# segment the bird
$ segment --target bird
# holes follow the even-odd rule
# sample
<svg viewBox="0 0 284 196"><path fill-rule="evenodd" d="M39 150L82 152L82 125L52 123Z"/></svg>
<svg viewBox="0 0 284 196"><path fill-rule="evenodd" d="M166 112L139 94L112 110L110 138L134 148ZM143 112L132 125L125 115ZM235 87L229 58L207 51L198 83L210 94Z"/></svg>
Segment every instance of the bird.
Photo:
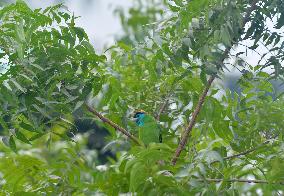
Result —
<svg viewBox="0 0 284 196"><path fill-rule="evenodd" d="M151 143L162 143L162 140L161 129L158 123L155 118L145 112L146 111L141 110L137 110L134 114L135 123L136 123L138 131L138 138L147 146Z"/></svg>

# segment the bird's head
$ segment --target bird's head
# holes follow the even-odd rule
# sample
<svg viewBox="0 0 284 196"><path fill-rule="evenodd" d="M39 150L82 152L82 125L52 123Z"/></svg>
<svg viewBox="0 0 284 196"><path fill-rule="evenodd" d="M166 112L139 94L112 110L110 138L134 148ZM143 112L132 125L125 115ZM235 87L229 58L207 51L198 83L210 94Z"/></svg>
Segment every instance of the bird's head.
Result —
<svg viewBox="0 0 284 196"><path fill-rule="evenodd" d="M133 116L135 120L137 126L143 126L144 124L144 119L146 115L146 112L142 110L137 110L136 112L135 110L134 116Z"/></svg>

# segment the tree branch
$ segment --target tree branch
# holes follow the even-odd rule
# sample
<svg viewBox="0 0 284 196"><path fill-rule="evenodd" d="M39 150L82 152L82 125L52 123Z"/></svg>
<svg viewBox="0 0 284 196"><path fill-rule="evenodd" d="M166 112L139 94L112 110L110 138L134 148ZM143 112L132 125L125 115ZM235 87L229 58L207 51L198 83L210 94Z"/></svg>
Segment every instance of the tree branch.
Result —
<svg viewBox="0 0 284 196"><path fill-rule="evenodd" d="M134 136L126 130L115 123L113 122L109 119L105 117L87 104L86 105L88 110L103 121L105 123L110 125L111 126L115 129L119 131L137 144L143 146L139 140Z"/></svg>
<svg viewBox="0 0 284 196"><path fill-rule="evenodd" d="M190 133L191 133L192 129L194 126L198 115L201 109L206 97L210 87L215 78L215 76L210 76L210 77L206 86L206 87L200 97L197 105L193 113L192 118L189 124L185 130L181 138L181 140L172 160L172 164L175 165L177 160L180 155L181 152L186 144Z"/></svg>
<svg viewBox="0 0 284 196"><path fill-rule="evenodd" d="M284 181L282 182L271 182L264 180L256 180L240 179L218 179L206 178L204 179L198 179L198 181L216 182L223 182L221 181L230 182L236 182L251 183L269 184L275 184L284 185Z"/></svg>
<svg viewBox="0 0 284 196"><path fill-rule="evenodd" d="M233 155L225 157L224 156L224 160L233 159L241 156L246 155L257 150L261 147L269 143L269 141L266 141L264 142L260 145L254 148L252 148L243 152Z"/></svg>
<svg viewBox="0 0 284 196"><path fill-rule="evenodd" d="M254 148L252 148L243 152L229 156L222 158L225 160L237 158L241 156L247 155L248 154L257 150L261 147L262 147L270 142L268 139L267 141L266 141ZM220 161L214 160L216 161L213 161L209 164L213 164Z"/></svg>
<svg viewBox="0 0 284 196"><path fill-rule="evenodd" d="M181 153L181 152L186 144L189 136L196 122L196 120L204 102L208 92L215 78L215 75L211 75L208 81L207 80L207 85L206 85L204 90L199 98L199 100L192 115L191 121L189 123L182 135L181 140L176 150L172 160L172 165L175 165ZM241 28L242 32L244 28L246 23L248 22L251 14L254 9L256 9L256 5L259 0L254 0L251 5L246 12L246 14L243 20L243 23ZM220 62L223 63L223 62L226 58L227 57L232 46L228 47L227 47L223 53L222 58ZM239 40L239 36L237 39ZM232 41L233 43L233 38Z"/></svg>
<svg viewBox="0 0 284 196"><path fill-rule="evenodd" d="M167 104L168 105L169 100L167 97L166 99L161 106L156 116L156 120L159 121L160 121L160 117L162 113L163 113L166 108Z"/></svg>

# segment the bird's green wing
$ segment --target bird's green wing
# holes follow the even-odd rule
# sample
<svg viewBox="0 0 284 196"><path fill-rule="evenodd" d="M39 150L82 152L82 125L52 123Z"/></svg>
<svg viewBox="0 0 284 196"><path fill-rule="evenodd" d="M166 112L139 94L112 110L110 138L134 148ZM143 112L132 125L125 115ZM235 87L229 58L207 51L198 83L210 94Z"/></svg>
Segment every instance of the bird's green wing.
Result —
<svg viewBox="0 0 284 196"><path fill-rule="evenodd" d="M163 142L162 133L162 126L161 128L160 124L158 124L159 132L159 142L162 143Z"/></svg>
<svg viewBox="0 0 284 196"><path fill-rule="evenodd" d="M160 141L160 134L161 132L159 126L154 118L147 115L145 118L145 121L144 126L140 127L139 128L139 139L146 145L153 142L155 143L159 143Z"/></svg>

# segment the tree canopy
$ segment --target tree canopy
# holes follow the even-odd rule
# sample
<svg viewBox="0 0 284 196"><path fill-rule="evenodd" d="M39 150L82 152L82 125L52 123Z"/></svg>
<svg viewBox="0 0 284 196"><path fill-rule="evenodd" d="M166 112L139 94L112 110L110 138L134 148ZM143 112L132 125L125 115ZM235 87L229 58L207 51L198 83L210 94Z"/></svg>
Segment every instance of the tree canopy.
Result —
<svg viewBox="0 0 284 196"><path fill-rule="evenodd" d="M127 12L119 9L115 12L120 18L125 34L118 39L117 43L109 48L102 55L96 52L84 30L76 25L76 17L61 4L43 9L32 9L23 1L19 0L14 3L6 5L0 9L0 56L3 61L0 77L0 132L2 139L0 146L0 193L4 195L93 195L97 194L116 195L127 193L134 193L138 195L240 195L245 194L282 195L284 190L284 158L283 154L284 100L281 92L277 91L272 84L273 80L283 81L284 70L283 65L284 56L283 51L284 0L160 0L136 1ZM96 124L107 129L110 133L107 139L108 143L103 150L113 150L116 158L110 159L106 165L98 165L96 151L86 149L86 134L81 134L75 122L78 118L95 120ZM164 143L153 143L145 147L136 134L136 126L130 119L136 109L142 109L154 117L161 126ZM239 91L227 89L223 85L224 77L235 69L239 70L241 75L237 82ZM247 63L250 54L255 55L255 64Z"/></svg>

